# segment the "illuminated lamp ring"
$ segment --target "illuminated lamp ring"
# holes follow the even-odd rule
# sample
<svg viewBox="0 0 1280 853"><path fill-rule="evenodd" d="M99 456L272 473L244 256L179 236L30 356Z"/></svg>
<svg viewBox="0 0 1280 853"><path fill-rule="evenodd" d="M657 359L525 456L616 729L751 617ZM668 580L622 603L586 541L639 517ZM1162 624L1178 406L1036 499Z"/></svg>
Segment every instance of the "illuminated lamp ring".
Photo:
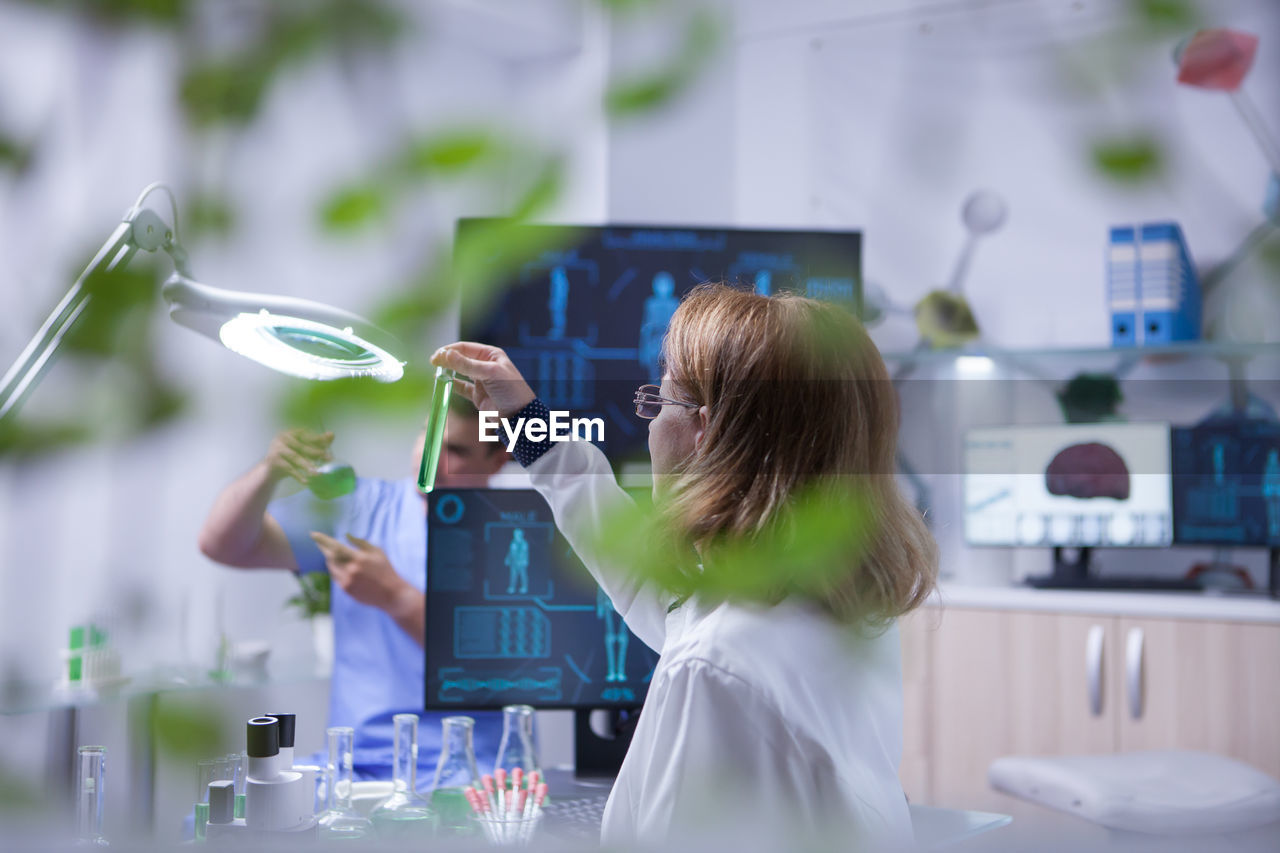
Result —
<svg viewBox="0 0 1280 853"><path fill-rule="evenodd" d="M242 312L224 323L219 331L220 341L230 350L273 369L306 379L323 380L365 376L384 382L395 382L403 376L403 364L384 349L354 333L352 327L338 328L329 324L292 316L272 313L264 309L257 312Z"/></svg>

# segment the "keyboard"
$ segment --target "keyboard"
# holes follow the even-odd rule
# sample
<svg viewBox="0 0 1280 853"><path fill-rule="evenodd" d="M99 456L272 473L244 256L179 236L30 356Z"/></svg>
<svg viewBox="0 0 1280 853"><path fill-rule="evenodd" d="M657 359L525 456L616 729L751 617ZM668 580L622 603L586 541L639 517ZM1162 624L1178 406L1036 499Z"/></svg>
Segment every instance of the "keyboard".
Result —
<svg viewBox="0 0 1280 853"><path fill-rule="evenodd" d="M543 806L542 829L547 832L563 838L587 838L598 840L604 810L608 795L602 794L590 797L567 799L551 799Z"/></svg>

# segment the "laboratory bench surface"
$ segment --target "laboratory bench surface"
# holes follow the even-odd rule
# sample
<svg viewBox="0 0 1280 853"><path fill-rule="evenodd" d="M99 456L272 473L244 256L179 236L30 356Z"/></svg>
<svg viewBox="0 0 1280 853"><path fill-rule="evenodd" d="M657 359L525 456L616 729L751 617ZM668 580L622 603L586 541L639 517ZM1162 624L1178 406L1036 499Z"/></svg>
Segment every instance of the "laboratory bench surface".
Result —
<svg viewBox="0 0 1280 853"><path fill-rule="evenodd" d="M1161 592L1039 589L1020 586L970 585L943 581L931 595L927 604L934 607L974 609L1009 610L1184 619L1200 619L1217 621L1280 624L1280 602L1261 594L1227 594L1204 592Z"/></svg>

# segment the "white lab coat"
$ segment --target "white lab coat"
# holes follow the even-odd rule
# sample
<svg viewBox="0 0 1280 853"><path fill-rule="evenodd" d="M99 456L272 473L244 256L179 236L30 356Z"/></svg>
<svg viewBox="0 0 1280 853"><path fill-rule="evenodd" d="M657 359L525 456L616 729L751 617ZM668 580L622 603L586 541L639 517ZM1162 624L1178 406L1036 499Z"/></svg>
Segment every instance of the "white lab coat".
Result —
<svg viewBox="0 0 1280 853"><path fill-rule="evenodd" d="M910 817L897 773L902 743L901 667L896 626L875 638L859 635L830 619L809 603L786 601L773 607L703 602L696 597L668 613L674 598L638 581L625 567L607 564L592 544L603 518L628 496L618 487L604 455L586 442L560 444L528 467L532 485L549 501L559 527L634 633L661 654L635 734L605 810L601 837L610 844L663 839L716 826L767 846L769 837L792 838L795 831L834 832L853 849L904 849L912 844Z"/></svg>

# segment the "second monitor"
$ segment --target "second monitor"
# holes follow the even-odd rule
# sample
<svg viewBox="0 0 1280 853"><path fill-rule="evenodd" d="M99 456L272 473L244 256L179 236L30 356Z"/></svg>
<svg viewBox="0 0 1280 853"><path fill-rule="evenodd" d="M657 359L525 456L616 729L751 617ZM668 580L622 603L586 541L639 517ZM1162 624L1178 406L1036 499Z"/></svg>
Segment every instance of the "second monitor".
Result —
<svg viewBox="0 0 1280 853"><path fill-rule="evenodd" d="M509 704L529 704L542 709L637 708L642 704L658 655L632 634L555 527L550 508L536 490L435 490L428 499L428 572L426 596L426 708L432 710L465 709L497 709Z"/></svg>
<svg viewBox="0 0 1280 853"><path fill-rule="evenodd" d="M1164 547L1173 543L1169 424L1161 423L1098 423L972 429L966 433L964 447L965 540L973 546L1128 547Z"/></svg>

